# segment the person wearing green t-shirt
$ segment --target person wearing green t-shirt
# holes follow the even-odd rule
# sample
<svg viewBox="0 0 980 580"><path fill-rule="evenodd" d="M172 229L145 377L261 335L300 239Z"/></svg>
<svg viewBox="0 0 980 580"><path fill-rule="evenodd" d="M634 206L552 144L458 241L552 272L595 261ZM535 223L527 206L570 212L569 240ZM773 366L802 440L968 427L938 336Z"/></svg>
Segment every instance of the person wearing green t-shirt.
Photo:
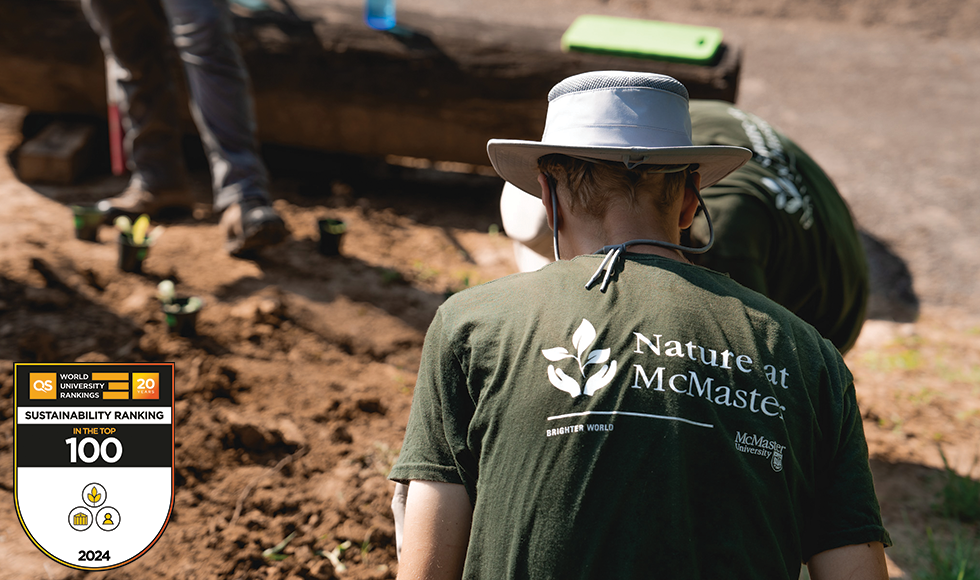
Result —
<svg viewBox="0 0 980 580"><path fill-rule="evenodd" d="M858 232L845 201L824 171L795 143L765 121L726 102L694 100L689 104L694 145L728 145L749 148L753 156L745 165L701 193L714 222L715 243L708 253L687 256L694 262L731 276L735 281L774 300L814 326L844 354L854 346L864 321L870 286L868 266ZM551 261L550 232L541 202L508 183L501 194L501 212L505 232L515 240L515 257L521 271L532 271ZM683 237L695 246L703 246L708 240L707 222L700 215Z"/></svg>
<svg viewBox="0 0 980 580"><path fill-rule="evenodd" d="M687 89L672 77L648 73L601 71L572 76L552 88L542 141L490 140L487 153L501 177L543 200L558 260L534 272L516 274L455 294L439 308L427 333L403 448L388 477L408 487L398 578L554 579L647 578L797 578L804 562L815 580L846 578L887 579L883 548L892 542L882 524L851 375L834 345L778 303L686 258L708 248L684 245L681 235L704 205L699 192L746 163L752 151L730 145L692 145Z"/></svg>

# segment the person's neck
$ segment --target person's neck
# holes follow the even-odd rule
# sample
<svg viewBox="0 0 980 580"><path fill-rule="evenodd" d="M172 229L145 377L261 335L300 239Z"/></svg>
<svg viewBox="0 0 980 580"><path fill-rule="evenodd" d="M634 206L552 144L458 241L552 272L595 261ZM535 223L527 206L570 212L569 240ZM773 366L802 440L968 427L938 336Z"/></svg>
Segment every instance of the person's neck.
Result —
<svg viewBox="0 0 980 580"><path fill-rule="evenodd" d="M606 246L613 246L640 239L655 240L678 244L680 240L680 230L667 232L658 219L637 219L643 212L633 212L614 207L609 209L601 220L572 216L571 220L579 223L570 223L572 235L568 241L569 257L597 252ZM680 251L647 244L637 244L628 246L627 252L657 255L684 262L689 262ZM646 213L646 217L656 214Z"/></svg>

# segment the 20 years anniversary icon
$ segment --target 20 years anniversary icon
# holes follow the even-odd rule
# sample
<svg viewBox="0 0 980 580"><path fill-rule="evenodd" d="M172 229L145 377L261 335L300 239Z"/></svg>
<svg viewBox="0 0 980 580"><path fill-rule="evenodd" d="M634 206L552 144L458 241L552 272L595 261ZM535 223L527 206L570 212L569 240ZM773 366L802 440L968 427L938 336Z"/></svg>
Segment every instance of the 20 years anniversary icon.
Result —
<svg viewBox="0 0 980 580"><path fill-rule="evenodd" d="M82 570L103 570L125 565L147 552L162 534L171 514L174 496L174 363L103 363L39 364L15 363L14 486L16 509L22 525L33 543L56 562Z"/></svg>

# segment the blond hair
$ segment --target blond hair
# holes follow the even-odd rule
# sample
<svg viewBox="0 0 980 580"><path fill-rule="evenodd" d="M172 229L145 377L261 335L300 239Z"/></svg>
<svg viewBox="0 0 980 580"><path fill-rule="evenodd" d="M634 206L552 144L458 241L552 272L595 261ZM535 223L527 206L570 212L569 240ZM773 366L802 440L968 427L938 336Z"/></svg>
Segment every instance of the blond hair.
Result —
<svg viewBox="0 0 980 580"><path fill-rule="evenodd" d="M538 169L555 182L558 193L568 205L570 211L601 219L610 203L617 198L625 200L631 210L637 209L641 198L649 197L658 209L665 211L671 207L682 193L687 179L696 167L687 165L641 165L631 169L620 163L597 161L588 161L559 154L549 154L538 159Z"/></svg>

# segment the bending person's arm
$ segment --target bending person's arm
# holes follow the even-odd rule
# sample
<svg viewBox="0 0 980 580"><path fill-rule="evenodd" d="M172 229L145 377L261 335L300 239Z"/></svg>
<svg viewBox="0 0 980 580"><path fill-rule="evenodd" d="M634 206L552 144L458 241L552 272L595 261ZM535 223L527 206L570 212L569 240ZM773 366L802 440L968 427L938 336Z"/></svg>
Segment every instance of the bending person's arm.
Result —
<svg viewBox="0 0 980 580"><path fill-rule="evenodd" d="M469 539L472 511L469 498L464 485L415 480L409 486L398 580L440 580L459 579L462 573Z"/></svg>
<svg viewBox="0 0 980 580"><path fill-rule="evenodd" d="M872 542L864 544L856 544L824 551L813 556L807 564L811 580L888 580L888 575L884 552L884 548L882 542Z"/></svg>

